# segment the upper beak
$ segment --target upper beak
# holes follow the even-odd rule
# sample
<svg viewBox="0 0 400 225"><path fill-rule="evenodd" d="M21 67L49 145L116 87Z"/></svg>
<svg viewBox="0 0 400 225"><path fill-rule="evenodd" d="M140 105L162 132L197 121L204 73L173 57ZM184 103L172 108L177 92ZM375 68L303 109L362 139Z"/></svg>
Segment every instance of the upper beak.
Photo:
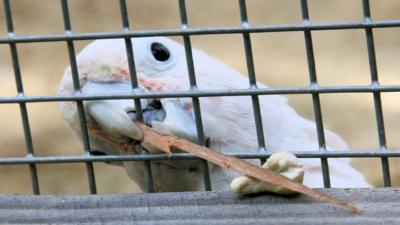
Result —
<svg viewBox="0 0 400 225"><path fill-rule="evenodd" d="M135 105L133 100L128 99L122 100L100 100L86 101L85 105L88 115L108 134L118 140L142 140L143 134L139 128L135 126L132 122L136 117ZM190 141L197 142L197 134L195 122L191 113L184 108L177 99L167 99L157 100L141 99L141 104L143 115L143 122L148 125L161 132L184 138ZM82 92L86 94L112 94L131 93L131 83L101 83L87 82L82 88Z"/></svg>
<svg viewBox="0 0 400 225"><path fill-rule="evenodd" d="M92 101L86 101L85 104L86 110L88 114L97 124L102 129L109 135L117 140L121 139L125 141L126 139L141 140L143 137L141 130L132 123L126 112L135 108L132 100L94 100ZM82 87L82 92L86 94L109 94L126 93L127 91L128 83L100 83L88 82ZM141 105L146 106L146 101L143 100Z"/></svg>

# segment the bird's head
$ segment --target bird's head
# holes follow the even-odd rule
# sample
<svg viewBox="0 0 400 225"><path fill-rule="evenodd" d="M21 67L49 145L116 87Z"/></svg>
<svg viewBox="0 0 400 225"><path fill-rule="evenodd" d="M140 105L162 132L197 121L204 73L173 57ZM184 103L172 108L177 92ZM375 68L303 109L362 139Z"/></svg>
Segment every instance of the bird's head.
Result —
<svg viewBox="0 0 400 225"><path fill-rule="evenodd" d="M139 38L132 39L136 72L140 90L144 92L157 92L183 90L188 90L190 86L186 61L185 50L181 44L166 38L157 37ZM81 91L85 94L93 94L97 95L106 94L131 93L132 89L130 78L130 73L125 42L120 39L96 40L84 48L76 57ZM148 125L162 131L188 139L195 142L197 138L196 128L192 110L192 102L190 98L176 98L172 99L141 99L141 107L143 111L143 121ZM137 116L133 99L126 100L103 100L85 101L84 103L89 123L93 123L115 139L126 141L141 139L141 134L131 121ZM196 70L197 82L200 88L205 89L231 88L243 84L242 80L235 81L235 75L228 84L225 77L227 72L236 73L217 60L211 58L201 51L193 49L193 56ZM61 110L64 118L79 134L79 119L76 106L73 102L61 102ZM59 94L70 95L75 92L70 66L65 72L64 76L59 86Z"/></svg>

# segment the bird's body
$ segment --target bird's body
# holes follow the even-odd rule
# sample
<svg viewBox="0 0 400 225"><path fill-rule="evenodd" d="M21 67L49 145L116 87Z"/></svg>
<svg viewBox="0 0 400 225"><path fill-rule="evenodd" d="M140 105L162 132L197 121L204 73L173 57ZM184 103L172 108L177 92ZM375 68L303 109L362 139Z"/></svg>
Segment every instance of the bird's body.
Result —
<svg viewBox="0 0 400 225"><path fill-rule="evenodd" d="M210 148L222 152L257 152L258 146L251 96L236 96L234 97L201 97L200 102L204 132L208 139ZM138 79L141 89L148 92L177 91L190 89L184 47L168 38L155 37L133 39L134 51ZM276 95L263 95L259 97L262 116L262 123L268 151L318 151L318 144L315 123L300 116L288 104L284 97ZM116 84L129 84L129 69L124 41L119 39L113 40L97 40L86 47L77 55L77 61L82 91L91 94L107 93L107 88L101 88L101 85L110 85L114 91L129 91L129 85L119 89ZM112 137L129 142L137 138L137 134L131 123L127 123L131 117L122 114L136 110L132 100L106 100L85 103L88 122L103 129ZM198 89L203 90L223 90L248 88L248 79L216 59L197 49L193 49L193 55ZM202 173L198 162L161 161L152 163L155 187L159 191L190 191L203 190ZM164 129L171 134L177 134L176 124L188 124L180 134L192 134L194 120L181 115L177 111L184 109L192 115L193 106L190 98L161 99L164 113L157 116L166 114L166 118L174 117L168 125L161 119L154 119L154 128ZM345 159L334 158L329 160L332 187L365 187L369 186L360 173L350 166L349 161ZM323 185L319 159L302 159L305 171L304 184L311 187L322 187ZM210 170L214 190L228 190L230 182L237 174L211 165ZM79 132L79 118L74 103L62 102L61 108L64 119L70 124L75 131ZM143 189L145 184L144 175L144 167L142 162L123 162L129 174ZM329 130L325 130L327 150L344 150L348 147L340 137ZM59 94L70 94L74 92L70 69L68 68L59 87ZM119 154L112 146L92 138L92 149L110 154ZM145 110L151 104L151 100L142 100L142 106ZM258 87L266 87L265 85L258 83Z"/></svg>

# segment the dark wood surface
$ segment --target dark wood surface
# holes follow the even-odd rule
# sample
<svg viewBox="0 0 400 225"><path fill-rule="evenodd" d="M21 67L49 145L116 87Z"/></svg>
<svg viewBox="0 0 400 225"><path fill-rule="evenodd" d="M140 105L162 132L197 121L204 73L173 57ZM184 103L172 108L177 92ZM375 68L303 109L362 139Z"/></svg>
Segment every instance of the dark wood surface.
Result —
<svg viewBox="0 0 400 225"><path fill-rule="evenodd" d="M334 224L400 224L400 188L394 188L379 189L330 189L322 190L323 192L361 207L362 213L354 214L347 210L315 200L303 195L295 197L283 197L272 195L261 195L249 197L238 196L234 194L225 192L198 192L110 195L74 196L46 196L14 195L0 196L0 224L128 224L159 224L163 225L182 224L217 225L232 224L321 224L327 225Z"/></svg>

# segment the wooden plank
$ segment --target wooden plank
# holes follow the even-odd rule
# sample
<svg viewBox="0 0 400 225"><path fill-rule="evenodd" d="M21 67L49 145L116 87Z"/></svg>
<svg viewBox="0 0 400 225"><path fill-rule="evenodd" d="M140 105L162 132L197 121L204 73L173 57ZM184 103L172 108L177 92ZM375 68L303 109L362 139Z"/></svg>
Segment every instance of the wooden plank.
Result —
<svg viewBox="0 0 400 225"><path fill-rule="evenodd" d="M361 208L362 212L358 214L354 214L346 210L324 203L303 195L296 197L284 197L272 195L261 195L249 197L244 197L225 192L198 192L108 195L72 196L46 196L14 195L0 196L0 224L76 224L80 223L89 224L157 224L169 225L176 224L205 224L209 225L216 224L220 225L229 224L359 224L400 224L400 188L382 188L380 189L321 189L322 192L355 204Z"/></svg>

